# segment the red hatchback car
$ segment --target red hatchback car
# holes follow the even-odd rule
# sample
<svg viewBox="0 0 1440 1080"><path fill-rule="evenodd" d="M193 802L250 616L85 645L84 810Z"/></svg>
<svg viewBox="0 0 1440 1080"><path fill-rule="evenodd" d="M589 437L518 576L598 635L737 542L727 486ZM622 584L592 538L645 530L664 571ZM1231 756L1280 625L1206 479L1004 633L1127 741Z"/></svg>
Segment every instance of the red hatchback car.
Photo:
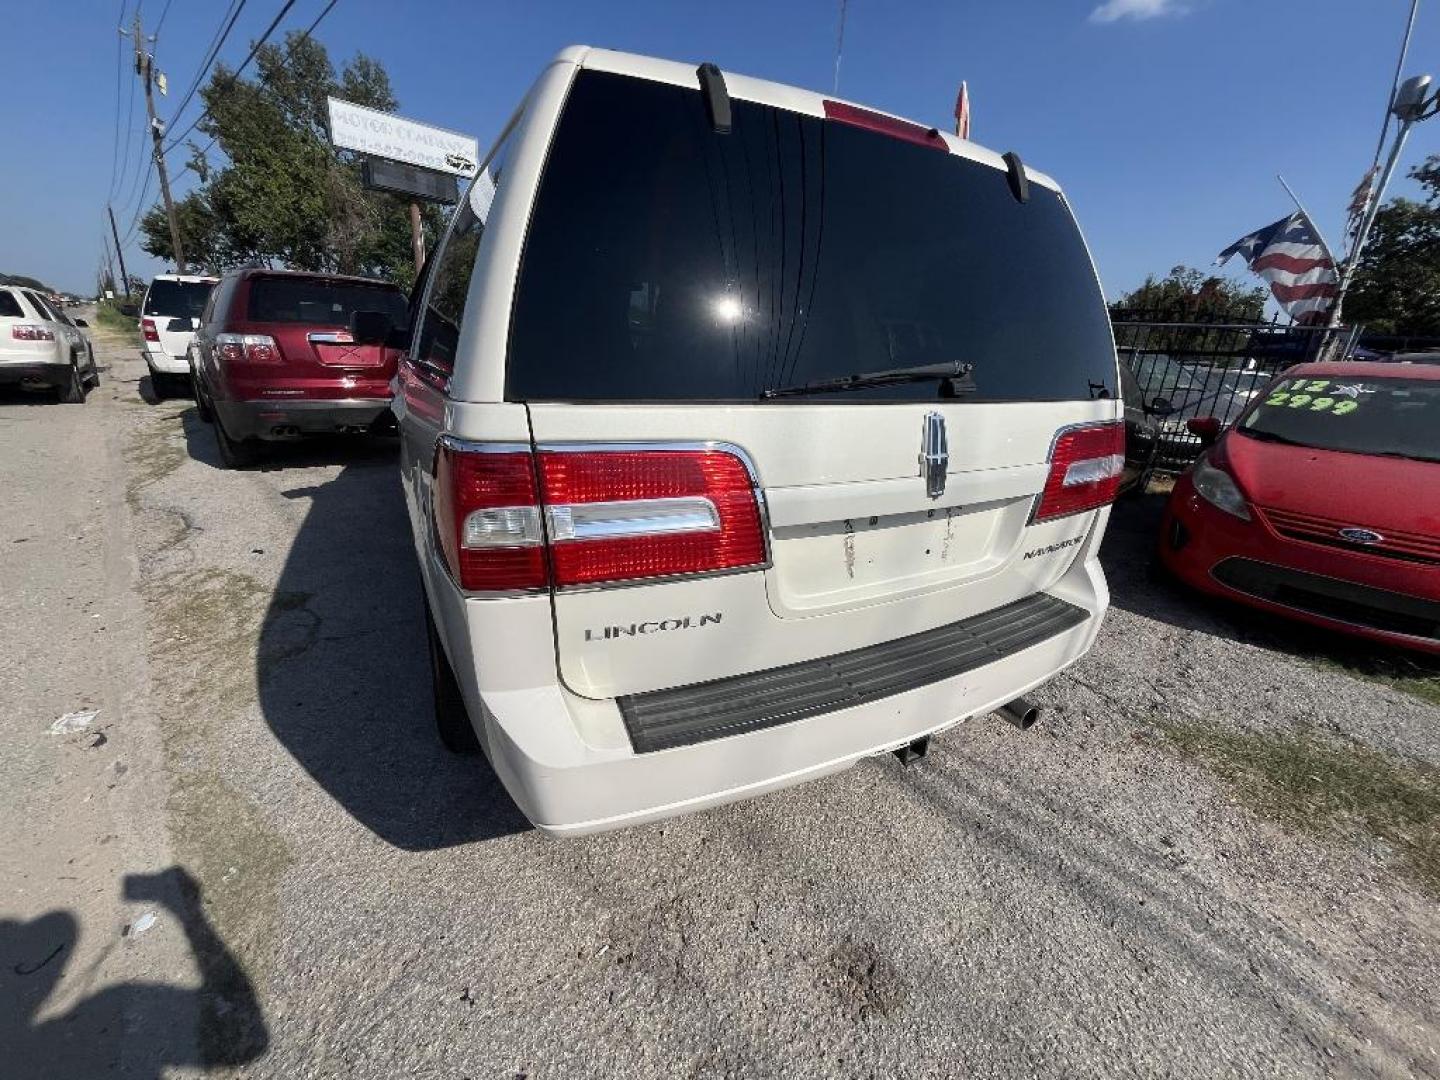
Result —
<svg viewBox="0 0 1440 1080"><path fill-rule="evenodd" d="M391 383L400 353L398 335L407 322L407 298L395 284L363 278L259 269L240 269L226 274L213 289L189 352L197 402L202 418L212 423L223 464L232 468L253 462L264 441L284 440L312 434L367 431L390 422Z"/></svg>
<svg viewBox="0 0 1440 1080"><path fill-rule="evenodd" d="M1178 578L1198 589L1325 627L1440 655L1440 367L1390 363L1316 363L1292 367L1260 395L1177 482L1166 509L1159 546L1161 560ZM1213 439L1220 431L1194 420L1192 430Z"/></svg>

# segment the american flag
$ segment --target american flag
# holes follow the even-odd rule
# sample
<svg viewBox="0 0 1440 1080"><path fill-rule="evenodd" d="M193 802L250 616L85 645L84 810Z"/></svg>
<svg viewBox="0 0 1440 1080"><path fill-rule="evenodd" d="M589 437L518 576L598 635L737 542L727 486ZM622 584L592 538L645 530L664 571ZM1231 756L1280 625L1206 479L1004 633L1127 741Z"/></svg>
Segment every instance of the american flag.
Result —
<svg viewBox="0 0 1440 1080"><path fill-rule="evenodd" d="M1306 214L1297 212L1243 237L1220 253L1214 265L1220 265L1237 253L1243 257L1251 270L1267 281L1277 302L1299 324L1313 324L1325 322L1338 292L1338 275L1334 261Z"/></svg>

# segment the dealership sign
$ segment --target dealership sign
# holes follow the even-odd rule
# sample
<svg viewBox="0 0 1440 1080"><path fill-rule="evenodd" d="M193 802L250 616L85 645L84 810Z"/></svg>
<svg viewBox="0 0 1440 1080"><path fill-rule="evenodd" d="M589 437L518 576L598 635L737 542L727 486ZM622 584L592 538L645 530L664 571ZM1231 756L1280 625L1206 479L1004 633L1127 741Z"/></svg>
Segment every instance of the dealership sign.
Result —
<svg viewBox="0 0 1440 1080"><path fill-rule="evenodd" d="M330 97L328 101L329 123L332 142L336 147L465 177L474 176L478 160L478 141L473 137L428 125Z"/></svg>

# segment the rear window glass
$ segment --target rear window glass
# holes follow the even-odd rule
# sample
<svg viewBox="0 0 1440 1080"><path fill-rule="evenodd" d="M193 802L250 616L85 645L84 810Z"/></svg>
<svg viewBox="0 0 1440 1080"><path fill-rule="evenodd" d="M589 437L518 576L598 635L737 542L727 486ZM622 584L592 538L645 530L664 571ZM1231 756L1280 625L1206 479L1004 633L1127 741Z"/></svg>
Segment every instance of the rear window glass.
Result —
<svg viewBox="0 0 1440 1080"><path fill-rule="evenodd" d="M57 321L55 313L47 301L38 294L27 290L26 295L41 317L48 320Z"/></svg>
<svg viewBox="0 0 1440 1080"><path fill-rule="evenodd" d="M732 134L713 133L699 91L597 72L581 72L573 86L546 164L522 260L509 347L507 396L520 400L753 400L767 389L858 373L949 362L973 363L974 400L1082 399L1116 394L1117 365L1106 308L1078 230L1060 196L1033 183L1025 205L1012 196L1005 172L875 132L739 100L732 101ZM938 384L927 382L784 400L934 399Z"/></svg>
<svg viewBox="0 0 1440 1080"><path fill-rule="evenodd" d="M7 290L0 290L0 317L12 317L25 318L25 314L18 300L13 293Z"/></svg>
<svg viewBox="0 0 1440 1080"><path fill-rule="evenodd" d="M398 287L300 278L274 278L258 277L250 283L248 319L257 322L289 322L333 326L348 326L355 311L378 311L390 315L393 325L404 326L407 321L407 299Z"/></svg>
<svg viewBox="0 0 1440 1080"><path fill-rule="evenodd" d="M1403 457L1440 463L1440 380L1341 377L1290 377L1274 384L1239 425L1241 433L1258 439L1332 450Z"/></svg>
<svg viewBox="0 0 1440 1080"><path fill-rule="evenodd" d="M213 283L155 280L151 284L146 296L142 314L151 316L160 315L183 318L197 318L201 316L213 287Z"/></svg>

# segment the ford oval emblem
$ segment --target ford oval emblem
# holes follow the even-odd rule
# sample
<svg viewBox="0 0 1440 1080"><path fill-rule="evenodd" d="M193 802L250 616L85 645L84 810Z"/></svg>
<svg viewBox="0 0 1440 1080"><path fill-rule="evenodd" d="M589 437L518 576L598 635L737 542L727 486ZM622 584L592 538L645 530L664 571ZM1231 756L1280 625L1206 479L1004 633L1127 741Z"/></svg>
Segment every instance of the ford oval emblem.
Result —
<svg viewBox="0 0 1440 1080"><path fill-rule="evenodd" d="M1385 540L1383 535L1368 529L1356 527L1348 527L1338 530L1338 535L1343 539L1352 543L1364 545L1373 545L1381 543Z"/></svg>

